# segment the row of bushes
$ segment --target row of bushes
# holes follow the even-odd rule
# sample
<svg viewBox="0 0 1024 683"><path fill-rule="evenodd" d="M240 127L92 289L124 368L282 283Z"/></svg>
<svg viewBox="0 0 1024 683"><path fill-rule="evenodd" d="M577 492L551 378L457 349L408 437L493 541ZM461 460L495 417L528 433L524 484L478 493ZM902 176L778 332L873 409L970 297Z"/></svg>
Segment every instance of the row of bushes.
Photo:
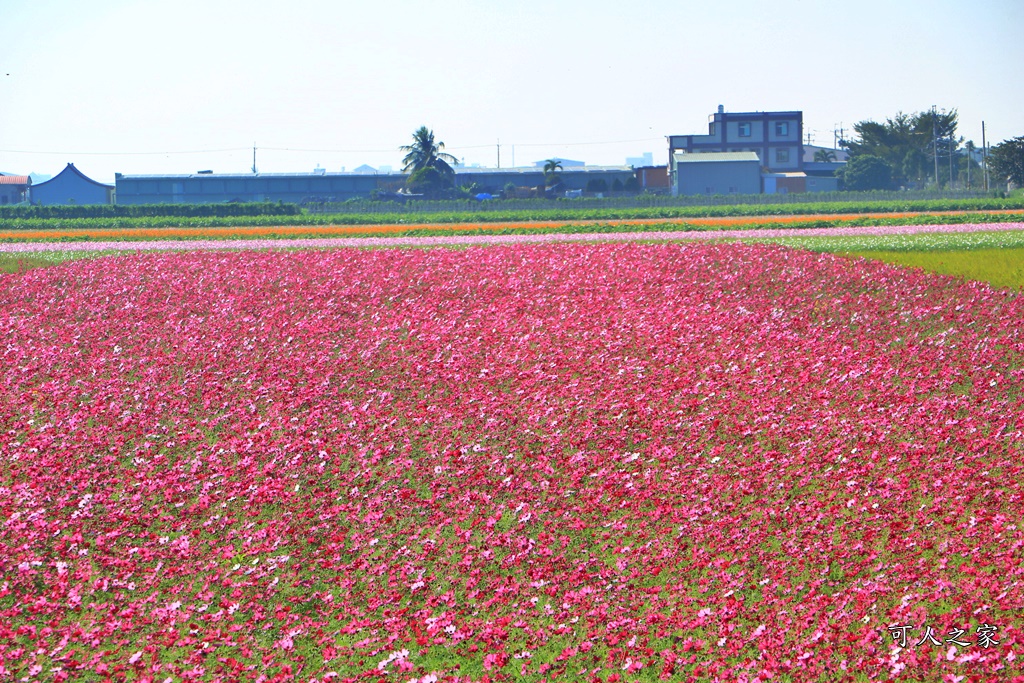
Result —
<svg viewBox="0 0 1024 683"><path fill-rule="evenodd" d="M26 205L8 206L0 207L0 219L46 219L133 218L165 216L191 218L200 217L298 216L301 212L299 205L280 202L237 202L239 203L179 204L99 205L48 205L44 206Z"/></svg>
<svg viewBox="0 0 1024 683"><path fill-rule="evenodd" d="M1024 212L1024 195L1004 198L940 199L933 200L825 202L790 204L618 207L597 204L537 203L534 208L522 208L527 200L510 201L507 209L494 209L505 201L493 202L486 210L478 203L457 207L440 210L410 213L392 205L392 211L374 211L314 214L307 213L176 216L172 215L38 218L7 218L0 212L0 229L8 230L252 226L416 224L439 223L518 223L534 221L593 221L795 215L810 216L836 214L949 212L1014 210Z"/></svg>

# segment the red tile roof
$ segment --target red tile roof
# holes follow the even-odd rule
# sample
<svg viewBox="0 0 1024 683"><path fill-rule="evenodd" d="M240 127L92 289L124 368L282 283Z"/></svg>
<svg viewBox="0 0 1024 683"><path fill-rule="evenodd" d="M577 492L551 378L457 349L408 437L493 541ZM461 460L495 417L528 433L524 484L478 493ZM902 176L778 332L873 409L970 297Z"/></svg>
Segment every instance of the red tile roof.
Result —
<svg viewBox="0 0 1024 683"><path fill-rule="evenodd" d="M30 180L29 176L0 175L0 184L5 185L13 184L14 185L30 185Z"/></svg>

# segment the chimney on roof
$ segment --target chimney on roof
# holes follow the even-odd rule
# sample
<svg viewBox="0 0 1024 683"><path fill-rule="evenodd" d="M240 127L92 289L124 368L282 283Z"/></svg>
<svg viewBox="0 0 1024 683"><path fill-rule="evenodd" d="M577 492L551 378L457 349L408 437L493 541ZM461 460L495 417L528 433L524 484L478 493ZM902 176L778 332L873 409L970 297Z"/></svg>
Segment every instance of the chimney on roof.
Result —
<svg viewBox="0 0 1024 683"><path fill-rule="evenodd" d="M724 105L719 104L718 107L718 113L720 114L724 114Z"/></svg>

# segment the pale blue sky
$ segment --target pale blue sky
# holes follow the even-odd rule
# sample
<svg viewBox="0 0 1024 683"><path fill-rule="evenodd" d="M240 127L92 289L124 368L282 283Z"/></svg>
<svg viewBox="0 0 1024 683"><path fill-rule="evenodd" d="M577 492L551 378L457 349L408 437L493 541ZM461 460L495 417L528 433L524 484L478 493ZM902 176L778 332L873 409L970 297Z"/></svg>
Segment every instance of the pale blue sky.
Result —
<svg viewBox="0 0 1024 683"><path fill-rule="evenodd" d="M830 1L792 0L670 1L576 0L479 2L382 0L354 2L231 0L0 0L0 172L57 174L69 161L97 181L112 182L114 173L248 172L255 141L260 172L336 171L364 164L400 166L400 147L421 124L431 127L451 152L469 164L495 165L500 138L502 167L558 156L599 164L623 164L626 157L653 151L656 164L667 161L666 134L706 133L707 117L722 103L728 111L801 110L815 144L832 146L835 127L936 106L960 111L960 134L981 144L981 122L985 119L990 143L1024 134L1024 40L1024 1L886 0Z"/></svg>

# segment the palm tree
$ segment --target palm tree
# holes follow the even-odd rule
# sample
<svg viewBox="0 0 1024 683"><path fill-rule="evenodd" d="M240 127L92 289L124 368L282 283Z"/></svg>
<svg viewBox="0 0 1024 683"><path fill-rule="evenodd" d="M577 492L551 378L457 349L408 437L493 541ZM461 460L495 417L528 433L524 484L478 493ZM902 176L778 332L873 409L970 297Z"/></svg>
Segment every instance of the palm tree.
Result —
<svg viewBox="0 0 1024 683"><path fill-rule="evenodd" d="M562 165L560 161L553 159L549 159L545 162L544 169L545 174L550 173L554 173L558 170L562 170Z"/></svg>
<svg viewBox="0 0 1024 683"><path fill-rule="evenodd" d="M836 161L836 154L832 150L820 149L815 152L814 161L818 163L828 163Z"/></svg>
<svg viewBox="0 0 1024 683"><path fill-rule="evenodd" d="M557 185L560 180L560 177L557 171L563 169L561 162L555 159L549 159L545 161L544 170L546 185L553 186Z"/></svg>
<svg viewBox="0 0 1024 683"><path fill-rule="evenodd" d="M455 174L450 164L457 164L457 159L452 155L444 152L444 142L435 142L434 133L423 125L413 133L413 144L399 147L401 151L406 152L406 156L403 159L403 172L414 172L427 168L433 168L447 176Z"/></svg>

